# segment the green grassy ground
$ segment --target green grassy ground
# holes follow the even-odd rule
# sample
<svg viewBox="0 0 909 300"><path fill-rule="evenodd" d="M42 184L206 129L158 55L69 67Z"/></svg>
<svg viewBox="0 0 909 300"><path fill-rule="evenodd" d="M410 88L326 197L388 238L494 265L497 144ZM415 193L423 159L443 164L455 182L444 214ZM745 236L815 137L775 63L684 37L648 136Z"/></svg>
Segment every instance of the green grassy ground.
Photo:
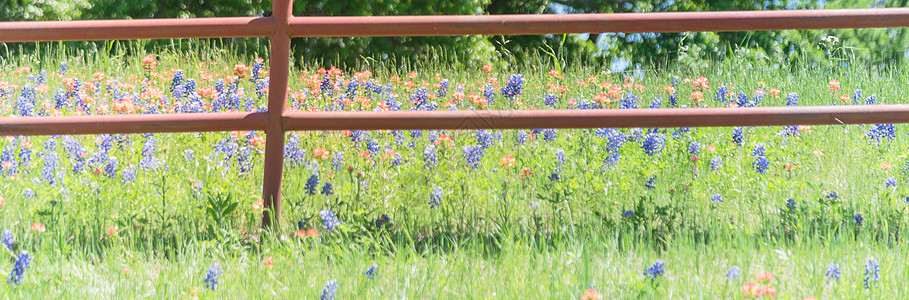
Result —
<svg viewBox="0 0 909 300"><path fill-rule="evenodd" d="M32 259L20 282L0 289L8 298L97 297L132 298L317 298L331 279L337 283L337 298L578 298L590 288L606 298L742 298L744 285L763 271L771 272L776 296L785 299L820 298L906 298L907 217L906 126L895 125L892 138L887 126L867 125L813 126L787 136L783 127L744 127L741 142L733 143L733 128L662 129L649 133L647 129L528 131L369 132L358 142L342 131L288 133L288 153L306 153L286 158L284 215L276 231L259 230L262 152L255 133L156 134L149 136L11 137L0 140L4 176L0 184L0 223L13 237L0 270L12 270L22 250ZM404 109L415 109L421 85L428 93L425 106L453 104L459 109L548 109L544 97L555 94L555 108L576 108L587 100L609 97L608 106L617 109L632 91L643 110L658 96L662 107L672 106L667 86L673 85L680 106L728 106L743 91L750 101L758 88L765 92L760 106L784 106L790 93L798 94L798 105L850 104L860 88L862 104L873 94L877 103L906 103L903 89L909 78L904 67L817 66L809 68L777 69L740 62L714 65L702 70L656 70L616 74L578 65L550 75L554 65L472 67L453 69L432 62L415 69L397 69L374 63L329 76L328 91L319 87L324 76L313 67L293 70L291 108L301 110L381 110L394 97ZM214 51L185 54L156 54L154 67L141 61L145 54L5 57L0 66L0 115L17 115L33 100L35 114L76 114L80 101L91 111L142 113L171 111L192 103L191 96L176 96L175 85L213 107L218 96L204 96L222 79L230 92L242 94L241 110L256 109L266 101L255 92L262 79L251 79L254 60ZM522 94L510 100L501 94L512 74L523 74ZM475 167L466 161L465 149L489 141ZM756 172L755 147L766 148L767 173ZM214 264L223 271L214 290L207 288L205 278ZM489 83L496 93L495 103L485 107L478 100ZM250 67L233 91L229 89L238 62ZM320 212L332 211L342 224L329 231ZM664 142L650 156L641 148L650 137ZM172 81L177 69L196 81L194 87ZM659 260L665 262L663 273L647 277L645 270ZM360 75L358 91L348 94L350 79L366 69L372 76ZM722 85L732 92L724 102L714 95ZM369 80L391 86L367 93ZM626 136L621 148L610 147L610 138ZM697 76L706 76L710 88L696 86ZM32 100L22 94L28 86L37 89ZM444 97L439 88L444 78L451 84ZM832 263L838 266L839 276L827 276ZM31 149L29 163L23 163L22 149ZM738 279L728 273L734 265L741 269ZM694 91L702 92L704 101L692 101ZM723 165L714 171L711 162L719 157ZM65 76L59 67L61 61L69 63ZM830 90L831 79L839 82L839 90ZM306 187L316 173L318 185ZM454 94L463 83L463 98ZM880 264L877 278L871 261ZM84 159L83 170L72 171ZM365 274L374 265L374 278ZM689 152L696 141L700 151ZM319 236L304 235L309 228ZM322 191L331 182L331 194Z"/></svg>

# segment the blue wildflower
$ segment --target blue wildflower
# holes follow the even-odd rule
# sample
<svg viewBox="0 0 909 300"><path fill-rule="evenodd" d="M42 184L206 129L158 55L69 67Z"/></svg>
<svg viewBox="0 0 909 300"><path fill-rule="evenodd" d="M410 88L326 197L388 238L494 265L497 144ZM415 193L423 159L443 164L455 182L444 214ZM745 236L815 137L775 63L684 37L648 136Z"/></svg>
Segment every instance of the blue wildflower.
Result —
<svg viewBox="0 0 909 300"><path fill-rule="evenodd" d="M895 178L894 177L889 177L886 181L885 183L885 187L895 187L897 184L897 182Z"/></svg>
<svg viewBox="0 0 909 300"><path fill-rule="evenodd" d="M484 129L478 129L475 134L478 145L484 149L486 149L494 145L494 138L493 134L489 131Z"/></svg>
<svg viewBox="0 0 909 300"><path fill-rule="evenodd" d="M755 146L752 156L754 157L753 165L756 171L761 174L766 174L769 167L769 162L766 157L765 148L763 143L762 143Z"/></svg>
<svg viewBox="0 0 909 300"><path fill-rule="evenodd" d="M340 170L342 169L344 164L343 159L344 159L343 154L344 151L337 151L333 157L332 160L332 166L334 170Z"/></svg>
<svg viewBox="0 0 909 300"><path fill-rule="evenodd" d="M519 74L512 74L507 81L506 86L502 88L501 94L506 98L511 99L518 95L522 94L524 80L523 75Z"/></svg>
<svg viewBox="0 0 909 300"><path fill-rule="evenodd" d="M865 275L864 284L866 288L870 288L871 282L879 282L880 265L874 258L870 258L865 265Z"/></svg>
<svg viewBox="0 0 909 300"><path fill-rule="evenodd" d="M550 174L548 178L551 182L560 181L561 179L560 175L558 172L554 172Z"/></svg>
<svg viewBox="0 0 909 300"><path fill-rule="evenodd" d="M494 98L496 94L496 92L491 84L487 84L484 88L483 97L487 100L487 104L491 106L495 104Z"/></svg>
<svg viewBox="0 0 909 300"><path fill-rule="evenodd" d="M435 186L437 187L434 187L432 192L430 195L430 208L435 208L441 205L442 195L443 195L443 191L441 187Z"/></svg>
<svg viewBox="0 0 909 300"><path fill-rule="evenodd" d="M527 131L523 130L521 130L516 133L516 140L518 144L523 145L524 145L528 137ZM909 165L909 163L906 164Z"/></svg>
<svg viewBox="0 0 909 300"><path fill-rule="evenodd" d="M786 200L786 206L789 212L791 212L795 211L796 207L796 201L793 199L791 198Z"/></svg>
<svg viewBox="0 0 909 300"><path fill-rule="evenodd" d="M826 197L827 199L836 200L840 197L839 196L835 190L831 190Z"/></svg>
<svg viewBox="0 0 909 300"><path fill-rule="evenodd" d="M556 149L555 153L555 157L558 164L560 165L564 165L566 161L565 152L561 149Z"/></svg>
<svg viewBox="0 0 909 300"><path fill-rule="evenodd" d="M662 276L665 271L665 266L664 268L665 263L661 260L656 260L653 265L645 269L644 274L646 276L652 280L650 281L653 281L657 278L661 276Z"/></svg>
<svg viewBox="0 0 909 300"><path fill-rule="evenodd" d="M662 104L660 96L656 96L652 101L649 107L649 108L653 109L654 108L660 108Z"/></svg>
<svg viewBox="0 0 909 300"><path fill-rule="evenodd" d="M727 281L732 281L737 280L739 279L741 274L740 269L738 266L734 266L730 267L726 274Z"/></svg>
<svg viewBox="0 0 909 300"><path fill-rule="evenodd" d="M641 147L642 151L650 156L659 155L663 149L663 145L665 141L665 137L661 134L653 133L648 133L644 138Z"/></svg>
<svg viewBox="0 0 909 300"><path fill-rule="evenodd" d="M696 142L692 142L689 146L688 151L689 151L689 155L694 156L696 157L699 152L701 147L700 143Z"/></svg>
<svg viewBox="0 0 909 300"><path fill-rule="evenodd" d="M787 98L786 106L797 106L798 104L799 97L797 93L790 93Z"/></svg>
<svg viewBox="0 0 909 300"><path fill-rule="evenodd" d="M543 140L548 142L555 141L557 137L557 132L555 128L549 128L543 130Z"/></svg>
<svg viewBox="0 0 909 300"><path fill-rule="evenodd" d="M366 276L371 280L375 278L375 273L377 269L377 265L373 264L365 273Z"/></svg>
<svg viewBox="0 0 909 300"><path fill-rule="evenodd" d="M215 263L211 265L211 266L204 280L206 284L206 288L208 288L215 292L216 286L219 283L218 278L224 273L219 263Z"/></svg>
<svg viewBox="0 0 909 300"><path fill-rule="evenodd" d="M318 173L315 173L310 176L305 184L304 188L309 195L313 195L316 193L316 189L319 183L319 177Z"/></svg>
<svg viewBox="0 0 909 300"><path fill-rule="evenodd" d="M733 142L739 145L742 145L744 140L743 133L743 129L740 127L736 127L733 129L732 140Z"/></svg>
<svg viewBox="0 0 909 300"><path fill-rule="evenodd" d="M716 193L711 197L711 201L715 204L718 204L723 202L723 200L720 193Z"/></svg>
<svg viewBox="0 0 909 300"><path fill-rule="evenodd" d="M8 284L20 284L23 276L26 269L30 268L30 263L32 259L27 251L22 251L17 257L12 270L11 269L10 277L8 280Z"/></svg>
<svg viewBox="0 0 909 300"><path fill-rule="evenodd" d="M284 157L285 161L289 166L294 167L298 167L303 166L306 153L300 146L300 138L295 135L291 135L284 147Z"/></svg>
<svg viewBox="0 0 909 300"><path fill-rule="evenodd" d="M322 222L326 229L329 233L333 231L336 227L341 225L343 223L339 220L338 220L333 212L327 209L320 210L320 215Z"/></svg>
<svg viewBox="0 0 909 300"><path fill-rule="evenodd" d="M462 153L468 167L474 168L478 168L479 164L482 159L485 152L480 146L474 145L467 145L462 148Z"/></svg>
<svg viewBox="0 0 909 300"><path fill-rule="evenodd" d="M558 97L552 94L548 94L544 96L543 101L544 105L551 107L549 108L554 108L557 103Z"/></svg>
<svg viewBox="0 0 909 300"><path fill-rule="evenodd" d="M326 182L322 187L321 192L322 195L332 195L333 193L333 187L331 183L330 182Z"/></svg>
<svg viewBox="0 0 909 300"><path fill-rule="evenodd" d="M336 280L333 279L328 281L323 289L323 291L320 299L323 300L334 300L336 296L339 287L336 281Z"/></svg>
<svg viewBox="0 0 909 300"><path fill-rule="evenodd" d="M2 242L4 246L8 249L12 249L14 240L14 237L11 231L7 229L3 231L2 236Z"/></svg>
<svg viewBox="0 0 909 300"><path fill-rule="evenodd" d="M638 98L632 93L626 93L625 98L620 100L620 108L623 109L634 109L638 108Z"/></svg>
<svg viewBox="0 0 909 300"><path fill-rule="evenodd" d="M633 210L627 210L623 212L622 217L625 218L630 218L635 216L635 214Z"/></svg>
<svg viewBox="0 0 909 300"><path fill-rule="evenodd" d="M654 189L655 187L655 178L656 177L652 176L645 182L645 187L648 189Z"/></svg>
<svg viewBox="0 0 909 300"><path fill-rule="evenodd" d="M426 146L423 153L424 157L423 159L424 163L424 168L427 168L431 170L435 168L438 164L436 148L434 145L431 144Z"/></svg>
<svg viewBox="0 0 909 300"><path fill-rule="evenodd" d="M415 91L411 98L411 103L414 104L414 109L417 110L422 108L427 104L428 94L428 90L424 87L418 87Z"/></svg>
<svg viewBox="0 0 909 300"><path fill-rule="evenodd" d="M867 134L870 139L879 142L883 138L887 138L891 140L895 139L896 135L894 129L894 124L891 123L887 124L874 124Z"/></svg>
<svg viewBox="0 0 909 300"><path fill-rule="evenodd" d="M825 275L830 279L832 279L838 282L841 276L841 272L838 264L835 264L831 263L826 266L827 271L826 271Z"/></svg>
<svg viewBox="0 0 909 300"><path fill-rule="evenodd" d="M857 226L862 226L863 224L863 217L860 213L856 213L853 218L853 220Z"/></svg>

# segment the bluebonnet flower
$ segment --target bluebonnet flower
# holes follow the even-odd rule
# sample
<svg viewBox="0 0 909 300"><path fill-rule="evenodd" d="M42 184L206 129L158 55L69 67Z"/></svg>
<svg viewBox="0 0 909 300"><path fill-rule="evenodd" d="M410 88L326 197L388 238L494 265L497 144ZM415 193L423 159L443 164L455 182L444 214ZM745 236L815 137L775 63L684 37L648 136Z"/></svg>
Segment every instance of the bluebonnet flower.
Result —
<svg viewBox="0 0 909 300"><path fill-rule="evenodd" d="M716 101L723 104L727 103L727 99L728 87L724 86L721 86L717 88L714 99Z"/></svg>
<svg viewBox="0 0 909 300"><path fill-rule="evenodd" d="M346 89L347 98L354 99L356 95L357 91L359 87L359 81L357 77L352 77L349 81L349 82Z"/></svg>
<svg viewBox="0 0 909 300"><path fill-rule="evenodd" d="M8 280L8 284L20 284L23 276L26 269L30 268L30 263L32 259L27 251L22 251L17 257L12 270L11 269L10 277Z"/></svg>
<svg viewBox="0 0 909 300"><path fill-rule="evenodd" d="M333 157L332 160L332 168L335 170L340 170L342 169L344 164L343 159L344 159L343 155L344 151L337 151Z"/></svg>
<svg viewBox="0 0 909 300"><path fill-rule="evenodd" d="M320 210L320 215L322 222L326 229L329 233L333 231L336 227L341 225L343 223L339 220L338 220L333 212L327 209Z"/></svg>
<svg viewBox="0 0 909 300"><path fill-rule="evenodd" d="M377 269L377 265L373 264L365 273L366 276L371 280L375 278L375 273Z"/></svg>
<svg viewBox="0 0 909 300"><path fill-rule="evenodd" d="M34 191L30 188L25 188L22 194L25 198L29 199L33 199L35 195Z"/></svg>
<svg viewBox="0 0 909 300"><path fill-rule="evenodd" d="M415 91L411 98L411 103L414 104L414 109L417 110L422 108L427 104L428 94L428 90L424 87L418 87Z"/></svg>
<svg viewBox="0 0 909 300"><path fill-rule="evenodd" d="M733 129L732 140L733 142L739 145L742 145L744 140L743 133L743 129L740 127L736 127Z"/></svg>
<svg viewBox="0 0 909 300"><path fill-rule="evenodd" d="M403 165L403 158L401 154L396 152L394 160L393 160L391 165L392 167L396 167L402 165Z"/></svg>
<svg viewBox="0 0 909 300"><path fill-rule="evenodd" d="M841 272L838 264L835 264L831 263L826 266L827 271L826 271L825 275L830 279L832 279L838 282L841 276Z"/></svg>
<svg viewBox="0 0 909 300"><path fill-rule="evenodd" d="M423 159L424 163L424 168L427 168L431 170L435 168L438 164L436 148L434 145L431 144L426 146L423 153L424 157Z"/></svg>
<svg viewBox="0 0 909 300"><path fill-rule="evenodd" d="M797 93L790 93L787 98L786 106L797 106L798 104L799 97Z"/></svg>
<svg viewBox="0 0 909 300"><path fill-rule="evenodd" d="M656 96L652 101L649 107L649 108L653 109L654 108L660 108L662 104L660 96Z"/></svg>
<svg viewBox="0 0 909 300"><path fill-rule="evenodd" d="M544 96L543 101L544 105L551 107L549 108L554 108L557 103L558 97L552 94L548 94Z"/></svg>
<svg viewBox="0 0 909 300"><path fill-rule="evenodd" d="M632 93L626 93L625 98L620 100L620 108L623 109L634 109L638 108L638 100L636 96Z"/></svg>
<svg viewBox="0 0 909 300"><path fill-rule="evenodd" d="M489 131L484 129L477 129L475 135L478 145L484 149L486 149L494 145L494 138L493 134Z"/></svg>
<svg viewBox="0 0 909 300"><path fill-rule="evenodd" d="M653 133L648 133L644 138L641 147L643 150L643 152L651 156L660 154L663 149L663 145L665 141L665 137L661 134Z"/></svg>
<svg viewBox="0 0 909 300"><path fill-rule="evenodd" d="M60 72L60 76L61 76L65 77L68 69L68 63L66 62L61 62L59 68Z"/></svg>
<svg viewBox="0 0 909 300"><path fill-rule="evenodd" d="M135 166L131 166L127 168L122 171L121 175L121 179L126 183L133 181L136 177L136 170Z"/></svg>
<svg viewBox="0 0 909 300"><path fill-rule="evenodd" d="M863 225L863 217L860 213L856 213L853 218L853 222L854 221L856 225L861 226Z"/></svg>
<svg viewBox="0 0 909 300"><path fill-rule="evenodd" d="M523 130L519 130L516 134L516 140L518 144L523 145L524 145L526 141L528 136L527 131ZM909 165L909 163L906 164Z"/></svg>
<svg viewBox="0 0 909 300"><path fill-rule="evenodd" d="M367 141L366 149L373 155L375 155L381 150L381 146L379 145L378 141L374 139L371 139Z"/></svg>
<svg viewBox="0 0 909 300"><path fill-rule="evenodd" d="M674 138L672 139L677 139L683 137L685 134L690 132L691 131L690 127L679 127L676 131L672 132L671 135Z"/></svg>
<svg viewBox="0 0 909 300"><path fill-rule="evenodd" d="M319 182L319 177L318 173L315 173L310 176L305 184L304 189L305 189L307 194L311 195L315 195L317 186L318 186Z"/></svg>
<svg viewBox="0 0 909 300"><path fill-rule="evenodd" d="M320 300L334 300L336 296L339 287L336 281L336 280L333 279L328 281L323 289L323 291Z"/></svg>
<svg viewBox="0 0 909 300"><path fill-rule="evenodd" d="M564 165L566 160L565 153L562 149L556 149L555 153L555 157L558 164L560 165Z"/></svg>
<svg viewBox="0 0 909 300"><path fill-rule="evenodd" d="M543 130L543 140L548 142L555 141L557 137L557 132L555 128L549 128Z"/></svg>
<svg viewBox="0 0 909 300"><path fill-rule="evenodd" d="M548 178L551 182L560 181L561 179L560 175L558 172L554 172L550 174Z"/></svg>
<svg viewBox="0 0 909 300"><path fill-rule="evenodd" d="M351 142L358 143L371 139L369 133L363 130L352 130L351 133L350 138Z"/></svg>
<svg viewBox="0 0 909 300"><path fill-rule="evenodd" d="M321 192L322 195L332 195L333 193L333 187L331 183L330 182L326 182L322 187Z"/></svg>
<svg viewBox="0 0 909 300"><path fill-rule="evenodd" d="M651 176L645 183L645 187L648 189L653 189L655 188L654 183L655 185L655 177Z"/></svg>
<svg viewBox="0 0 909 300"><path fill-rule="evenodd" d="M840 197L839 196L835 190L831 190L826 197L827 199L836 200Z"/></svg>
<svg viewBox="0 0 909 300"><path fill-rule="evenodd" d="M891 123L887 124L874 124L869 131L867 135L871 140L878 142L883 138L887 138L891 140L895 139L896 135L895 136L894 125Z"/></svg>
<svg viewBox="0 0 909 300"><path fill-rule="evenodd" d="M675 93L669 95L669 102L671 107L679 107L677 99L678 99L677 94Z"/></svg>
<svg viewBox="0 0 909 300"><path fill-rule="evenodd" d="M2 236L2 242L4 246L8 249L12 249L14 240L14 237L11 231L7 229L3 231Z"/></svg>
<svg viewBox="0 0 909 300"><path fill-rule="evenodd" d="M473 168L478 168L479 164L482 159L485 152L480 146L474 145L467 145L462 148L462 154L466 161L466 166Z"/></svg>
<svg viewBox="0 0 909 300"><path fill-rule="evenodd" d="M439 84L439 88L437 92L437 97L441 98L446 96L450 87L450 83L448 79L443 79Z"/></svg>
<svg viewBox="0 0 909 300"><path fill-rule="evenodd" d="M761 143L755 146L752 156L754 157L753 165L756 171L761 174L766 174L769 167L769 162L766 157L764 144Z"/></svg>
<svg viewBox="0 0 909 300"><path fill-rule="evenodd" d="M874 95L872 95L865 99L865 104L869 105L876 104L876 96ZM859 99L853 99L857 101Z"/></svg>
<svg viewBox="0 0 909 300"><path fill-rule="evenodd" d="M689 151L689 155L694 156L696 157L699 152L701 147L700 143L696 142L692 142L689 146L688 151Z"/></svg>
<svg viewBox="0 0 909 300"><path fill-rule="evenodd" d="M859 101L863 98L863 94L861 90L860 89L856 89L853 94L852 101L854 105L857 101Z"/></svg>
<svg viewBox="0 0 909 300"><path fill-rule="evenodd" d="M524 79L522 74L512 74L507 81L506 86L502 88L501 94L506 98L511 99L518 95L522 94Z"/></svg>
<svg viewBox="0 0 909 300"><path fill-rule="evenodd" d="M391 94L390 94L386 96L385 102L390 111L400 111L401 109L401 102L397 100L395 95Z"/></svg>
<svg viewBox="0 0 909 300"><path fill-rule="evenodd" d="M894 177L889 177L886 181L885 183L885 187L895 187L897 184L897 182L895 178Z"/></svg>
<svg viewBox="0 0 909 300"><path fill-rule="evenodd" d="M56 152L46 152L44 155L44 166L42 170L41 176L43 180L52 185L57 183L56 172L59 165L58 158Z"/></svg>
<svg viewBox="0 0 909 300"><path fill-rule="evenodd" d="M443 195L443 191L441 187L435 186L437 187L434 187L430 195L430 208L435 208L441 205L442 195Z"/></svg>
<svg viewBox="0 0 909 300"><path fill-rule="evenodd" d="M327 93L330 96L334 94L334 91L332 87L330 79L329 74L326 73L323 78L323 79L320 84L320 89L323 93Z"/></svg>
<svg viewBox="0 0 909 300"><path fill-rule="evenodd" d="M727 281L732 281L737 280L739 279L741 274L740 269L738 266L734 266L730 267L726 274Z"/></svg>
<svg viewBox="0 0 909 300"><path fill-rule="evenodd" d="M491 106L495 104L494 97L495 99L496 92L491 84L487 84L484 89L483 96L487 101L487 104Z"/></svg>
<svg viewBox="0 0 909 300"><path fill-rule="evenodd" d="M33 86L26 86L21 89L21 94L17 99L15 103L18 111L19 116L35 116L34 109L36 105L36 93Z"/></svg>
<svg viewBox="0 0 909 300"><path fill-rule="evenodd" d="M864 284L866 288L870 288L871 282L879 282L880 264L873 258L869 258L865 265L865 275Z"/></svg>
<svg viewBox="0 0 909 300"><path fill-rule="evenodd" d="M114 178L116 176L116 172L117 168L119 165L119 163L116 157L108 157L108 159L104 166L104 174L110 178Z"/></svg>
<svg viewBox="0 0 909 300"><path fill-rule="evenodd" d="M796 207L796 201L793 199L791 198L786 200L786 206L789 212L791 212L795 211Z"/></svg>
<svg viewBox="0 0 909 300"><path fill-rule="evenodd" d="M219 263L215 263L211 265L211 266L204 280L206 284L206 288L208 288L215 292L216 286L219 283L218 278L224 273Z"/></svg>
<svg viewBox="0 0 909 300"><path fill-rule="evenodd" d="M292 167L298 167L303 166L306 152L300 148L300 138L295 135L291 135L284 147L284 158L287 163Z"/></svg>
<svg viewBox="0 0 909 300"><path fill-rule="evenodd" d="M714 204L718 204L723 202L723 200L720 194L719 193L715 193L711 198L711 200Z"/></svg>
<svg viewBox="0 0 909 300"><path fill-rule="evenodd" d="M156 139L152 136L148 136L143 146L142 154L139 165L145 170L156 169L160 164L159 160L154 156L156 149Z"/></svg>
<svg viewBox="0 0 909 300"><path fill-rule="evenodd" d="M664 268L665 263L661 260L656 260L653 265L645 269L644 274L646 276L652 280L650 281L653 281L657 278L661 276L662 276L665 271L665 266Z"/></svg>
<svg viewBox="0 0 909 300"><path fill-rule="evenodd" d="M635 214L633 210L627 210L623 212L622 217L625 218L630 218L635 216Z"/></svg>

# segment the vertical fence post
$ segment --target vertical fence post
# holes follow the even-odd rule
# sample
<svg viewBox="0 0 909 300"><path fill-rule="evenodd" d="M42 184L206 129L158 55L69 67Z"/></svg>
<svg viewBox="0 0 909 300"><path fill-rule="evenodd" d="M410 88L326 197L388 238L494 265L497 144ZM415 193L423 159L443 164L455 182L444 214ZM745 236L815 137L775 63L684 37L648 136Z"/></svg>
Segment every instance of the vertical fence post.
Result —
<svg viewBox="0 0 909 300"><path fill-rule="evenodd" d="M281 191L283 171L284 142L285 131L283 127L283 117L285 112L289 72L290 38L287 30L292 13L292 0L274 0L272 18L274 22L275 30L270 39L269 71L270 75L268 105L268 123L266 129L266 141L263 184L263 198L266 210L263 216L263 227L268 227L280 221L282 196Z"/></svg>

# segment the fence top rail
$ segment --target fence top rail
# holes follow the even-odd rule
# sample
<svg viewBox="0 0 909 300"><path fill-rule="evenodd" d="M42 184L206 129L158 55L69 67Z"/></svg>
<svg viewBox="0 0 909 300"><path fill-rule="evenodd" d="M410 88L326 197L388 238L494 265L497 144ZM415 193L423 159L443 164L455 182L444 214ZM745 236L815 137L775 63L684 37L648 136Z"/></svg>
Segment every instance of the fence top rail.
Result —
<svg viewBox="0 0 909 300"><path fill-rule="evenodd" d="M378 16L352 17L296 17L290 20L289 33L294 37L408 36L476 35L527 35L594 32L661 32L714 31L752 31L775 30L895 27L909 27L909 8L877 8L870 9L741 11L685 12L573 14L508 15L442 16Z"/></svg>
<svg viewBox="0 0 909 300"><path fill-rule="evenodd" d="M370 16L294 17L289 20L288 34L293 37L419 36L474 35L528 35L596 32L627 32L740 31L893 27L909 27L909 8L875 8L865 9L742 11L632 13L509 15L444 15L422 16ZM0 22L0 42L99 40L234 37L259 37L272 35L278 26L272 17L220 17L216 18L109 20Z"/></svg>
<svg viewBox="0 0 909 300"><path fill-rule="evenodd" d="M216 18L159 19L105 20L53 21L34 21L0 22L0 42L68 41L97 40L121 40L144 39L241 37L256 37L267 36L275 31L274 19L267 17L218 17Z"/></svg>

